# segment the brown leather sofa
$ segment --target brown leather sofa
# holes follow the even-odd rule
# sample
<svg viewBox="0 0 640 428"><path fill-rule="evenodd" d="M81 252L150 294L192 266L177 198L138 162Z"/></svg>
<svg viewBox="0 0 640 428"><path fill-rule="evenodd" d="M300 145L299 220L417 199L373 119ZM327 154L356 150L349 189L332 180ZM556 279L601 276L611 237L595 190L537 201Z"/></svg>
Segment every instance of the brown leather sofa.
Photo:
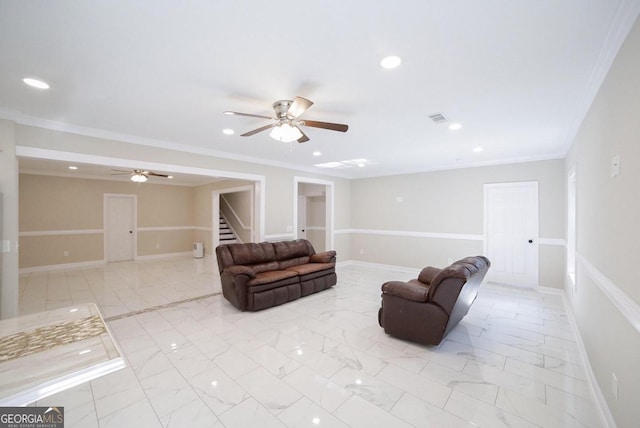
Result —
<svg viewBox="0 0 640 428"><path fill-rule="evenodd" d="M378 316L379 323L386 333L399 338L427 345L437 345L459 322L467 313L471 305L475 301L478 290L491 264L485 256L475 256L462 259L443 269L428 267L424 268L418 277L407 282L397 281L386 282L382 286L382 304Z"/></svg>
<svg viewBox="0 0 640 428"><path fill-rule="evenodd" d="M223 296L237 308L244 311L257 311L278 305L332 287L338 281L335 271L336 251L316 253L311 243L303 238L294 241L274 242L225 244L215 248L222 285Z"/></svg>

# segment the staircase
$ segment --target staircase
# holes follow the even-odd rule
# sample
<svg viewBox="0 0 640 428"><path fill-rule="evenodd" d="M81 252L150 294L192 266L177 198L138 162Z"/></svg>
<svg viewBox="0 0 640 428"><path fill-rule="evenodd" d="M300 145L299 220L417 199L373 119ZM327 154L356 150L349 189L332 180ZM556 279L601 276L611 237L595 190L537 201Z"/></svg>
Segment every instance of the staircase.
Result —
<svg viewBox="0 0 640 428"><path fill-rule="evenodd" d="M239 242L236 237L234 233L231 229L222 215L221 214L219 219L220 223L220 227L219 238L220 244L226 244L237 243Z"/></svg>

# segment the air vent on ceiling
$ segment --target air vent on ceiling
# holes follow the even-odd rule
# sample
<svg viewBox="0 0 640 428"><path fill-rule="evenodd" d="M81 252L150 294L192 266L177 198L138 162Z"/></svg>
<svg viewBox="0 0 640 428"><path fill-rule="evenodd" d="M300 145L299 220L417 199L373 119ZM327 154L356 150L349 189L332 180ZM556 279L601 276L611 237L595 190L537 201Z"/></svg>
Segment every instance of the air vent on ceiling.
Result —
<svg viewBox="0 0 640 428"><path fill-rule="evenodd" d="M438 124L447 122L447 120L445 116L443 114L439 113L435 113L428 116L433 122Z"/></svg>

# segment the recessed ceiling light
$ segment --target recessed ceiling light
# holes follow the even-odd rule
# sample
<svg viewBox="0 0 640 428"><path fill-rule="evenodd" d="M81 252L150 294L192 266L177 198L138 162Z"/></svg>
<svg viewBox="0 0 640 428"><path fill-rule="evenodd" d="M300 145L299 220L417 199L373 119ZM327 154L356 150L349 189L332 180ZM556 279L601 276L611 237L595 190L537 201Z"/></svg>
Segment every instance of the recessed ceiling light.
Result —
<svg viewBox="0 0 640 428"><path fill-rule="evenodd" d="M380 63L381 66L386 69L393 69L397 67L401 64L402 60L400 57L391 55L393 56L388 56L382 59Z"/></svg>
<svg viewBox="0 0 640 428"><path fill-rule="evenodd" d="M223 134L228 135L232 135L234 134L234 130L232 129L227 128L227 129L222 130Z"/></svg>
<svg viewBox="0 0 640 428"><path fill-rule="evenodd" d="M454 123L456 122L449 124L448 128L453 131L458 130L462 128L462 125L459 123Z"/></svg>
<svg viewBox="0 0 640 428"><path fill-rule="evenodd" d="M24 78L23 81L26 84L32 87L40 89L48 89L51 87L45 82L37 79L31 78Z"/></svg>
<svg viewBox="0 0 640 428"><path fill-rule="evenodd" d="M168 175L167 177L168 179L172 179L175 178L171 175Z"/></svg>
<svg viewBox="0 0 640 428"><path fill-rule="evenodd" d="M69 166L68 169L72 170L76 170L79 168L76 166Z"/></svg>
<svg viewBox="0 0 640 428"><path fill-rule="evenodd" d="M235 113L231 111L224 111L223 114L228 115L234 115Z"/></svg>
<svg viewBox="0 0 640 428"><path fill-rule="evenodd" d="M319 151L314 151L313 154L313 156L317 156L315 157L321 156L321 152Z"/></svg>
<svg viewBox="0 0 640 428"><path fill-rule="evenodd" d="M359 167L363 168L364 166L365 168L365 164L363 163L359 163L358 166Z"/></svg>
<svg viewBox="0 0 640 428"><path fill-rule="evenodd" d="M475 147L473 150L473 152L478 153L483 151L483 148L481 147Z"/></svg>

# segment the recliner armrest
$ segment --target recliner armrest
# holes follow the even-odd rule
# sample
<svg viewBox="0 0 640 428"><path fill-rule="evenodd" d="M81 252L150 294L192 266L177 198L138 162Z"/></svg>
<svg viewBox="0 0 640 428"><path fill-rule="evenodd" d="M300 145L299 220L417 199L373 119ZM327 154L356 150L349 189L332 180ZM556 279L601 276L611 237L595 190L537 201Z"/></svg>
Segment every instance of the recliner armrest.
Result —
<svg viewBox="0 0 640 428"><path fill-rule="evenodd" d="M426 302L428 294L429 288L425 286L421 286L416 284L412 284L400 281L390 281L382 284L382 290L383 294L395 296L408 300L419 302Z"/></svg>
<svg viewBox="0 0 640 428"><path fill-rule="evenodd" d="M423 268L418 277L418 280L423 283L429 286L437 274L441 271L441 269L435 267L430 266Z"/></svg>
<svg viewBox="0 0 640 428"><path fill-rule="evenodd" d="M333 250L322 252L311 255L309 261L312 263L328 263L335 262L335 258L337 253Z"/></svg>
<svg viewBox="0 0 640 428"><path fill-rule="evenodd" d="M235 265L227 267L226 267L223 272L230 274L234 276L240 274L244 274L248 276L252 279L256 277L256 276L252 269L246 266L242 265Z"/></svg>

